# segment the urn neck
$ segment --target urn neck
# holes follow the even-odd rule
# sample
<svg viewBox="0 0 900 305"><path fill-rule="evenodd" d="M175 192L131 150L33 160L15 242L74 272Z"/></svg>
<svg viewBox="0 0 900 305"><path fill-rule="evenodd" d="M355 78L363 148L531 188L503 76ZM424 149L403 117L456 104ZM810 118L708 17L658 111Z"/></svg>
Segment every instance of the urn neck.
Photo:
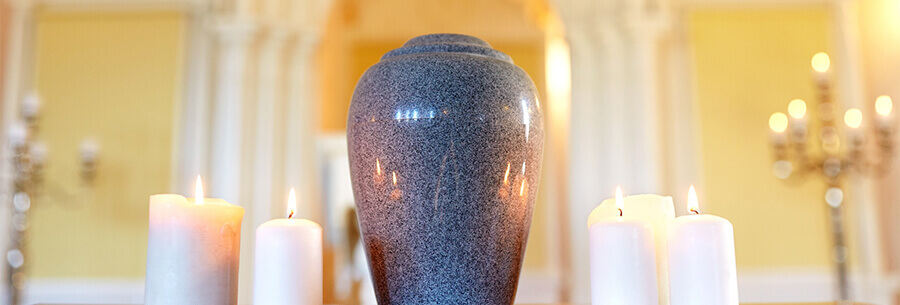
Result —
<svg viewBox="0 0 900 305"><path fill-rule="evenodd" d="M390 58L413 54L428 53L459 53L478 56L484 56L511 63L513 63L512 59L504 53L494 49L486 42L478 38L471 36L459 34L430 34L413 38L408 41L400 48L392 50L384 55L380 60L385 60Z"/></svg>

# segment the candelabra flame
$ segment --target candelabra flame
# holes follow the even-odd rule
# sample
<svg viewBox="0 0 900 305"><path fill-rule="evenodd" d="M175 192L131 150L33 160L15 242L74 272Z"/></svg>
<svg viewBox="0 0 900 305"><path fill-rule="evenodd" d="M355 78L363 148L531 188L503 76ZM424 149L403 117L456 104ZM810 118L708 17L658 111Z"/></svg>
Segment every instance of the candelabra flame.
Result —
<svg viewBox="0 0 900 305"><path fill-rule="evenodd" d="M887 116L891 114L892 110L892 100L889 96L884 95L877 97L875 104L875 109L878 114L882 116Z"/></svg>
<svg viewBox="0 0 900 305"><path fill-rule="evenodd" d="M830 67L830 59L827 53L821 52L816 54L812 57L811 64L814 70L820 73L827 72Z"/></svg>
<svg viewBox="0 0 900 305"><path fill-rule="evenodd" d="M798 99L793 99L789 104L788 108L788 112L793 118L800 119L804 117L807 111L807 106L804 100Z"/></svg>
<svg viewBox="0 0 900 305"><path fill-rule="evenodd" d="M847 126L855 129L860 127L862 123L862 113L859 109L855 108L851 108L846 111L844 117L844 121Z"/></svg>
<svg viewBox="0 0 900 305"><path fill-rule="evenodd" d="M785 114L780 112L776 112L770 116L769 121L769 125L772 130L778 133L783 133L786 129L788 124L788 120Z"/></svg>

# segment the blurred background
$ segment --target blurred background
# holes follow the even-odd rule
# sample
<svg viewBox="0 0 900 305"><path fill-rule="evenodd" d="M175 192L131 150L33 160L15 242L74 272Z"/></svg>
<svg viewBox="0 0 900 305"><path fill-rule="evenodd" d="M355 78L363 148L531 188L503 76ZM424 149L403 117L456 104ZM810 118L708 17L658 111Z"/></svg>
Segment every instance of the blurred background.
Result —
<svg viewBox="0 0 900 305"><path fill-rule="evenodd" d="M619 184L627 194L656 193L673 195L679 215L684 213L689 185L696 185L704 212L720 215L734 222L741 302L825 301L846 298L878 304L900 304L900 173L893 166L893 114L874 102L881 94L900 98L900 0L90 0L4 0L0 2L0 122L3 128L0 170L0 243L4 250L0 279L4 300L14 295L23 303L142 303L149 195L170 192L190 195L194 176L202 174L209 194L245 207L240 295L242 305L251 301L254 228L270 219L283 216L287 188L297 187L301 217L313 219L325 227L325 303L375 304L356 227L345 140L346 113L356 81L381 55L417 35L442 31L478 36L509 55L532 76L540 92L547 131L544 171L516 301L589 303L586 217ZM830 55L828 71L814 72L810 59L821 51ZM803 114L793 105L789 117L783 115L793 99L805 100Z"/></svg>

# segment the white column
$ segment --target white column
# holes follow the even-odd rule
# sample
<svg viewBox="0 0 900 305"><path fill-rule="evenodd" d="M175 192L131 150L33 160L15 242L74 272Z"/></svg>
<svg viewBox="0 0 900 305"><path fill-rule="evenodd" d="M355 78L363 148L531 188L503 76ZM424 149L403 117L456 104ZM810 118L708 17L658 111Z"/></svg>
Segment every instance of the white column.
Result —
<svg viewBox="0 0 900 305"><path fill-rule="evenodd" d="M652 6L644 5L645 1L631 2L608 0L595 1L583 0L558 0L557 8L562 12L572 53L572 95L569 143L569 178L568 225L571 250L568 257L561 258L569 262L569 303L589 303L589 270L583 267L588 263L586 216L602 199L612 196L617 184L630 193L657 193L662 191L662 163L661 138L659 129L660 109L658 90L657 29L650 26L657 23L656 15L648 13ZM654 33L643 33L652 29Z"/></svg>
<svg viewBox="0 0 900 305"><path fill-rule="evenodd" d="M661 192L661 177L660 173L662 157L660 153L660 122L658 90L659 64L657 57L658 47L658 27L656 22L641 12L633 12L638 20L627 20L623 32L626 36L624 40L627 45L627 80L628 98L625 102L628 106L628 121L638 123L629 125L628 138L628 154L633 156L628 169L631 186L635 192Z"/></svg>
<svg viewBox="0 0 900 305"><path fill-rule="evenodd" d="M318 205L321 201L317 183L319 179L319 172L316 166L316 146L319 127L318 115L319 111L313 76L315 71L314 60L315 50L319 40L316 34L308 33L299 33L290 54L290 65L288 93L286 113L285 174L285 181L287 185L295 186L298 191L298 198L305 198L299 202L298 209L299 217L311 219L321 222L321 214Z"/></svg>
<svg viewBox="0 0 900 305"><path fill-rule="evenodd" d="M186 38L187 52L187 59L185 63L186 74L184 94L180 116L177 120L174 137L177 141L175 147L175 156L173 166L172 190L179 194L193 194L193 182L198 174L208 180L207 166L208 146L211 141L208 124L210 107L208 90L210 71L211 34L208 27L207 11L199 7L194 7L190 12L188 33Z"/></svg>
<svg viewBox="0 0 900 305"><path fill-rule="evenodd" d="M596 100L598 95L595 89L597 80L594 61L597 60L589 30L584 27L570 27L566 30L571 51L572 89L571 93L572 99L570 121L568 179L569 183L568 221L567 225L569 234L561 237L570 240L564 245L570 245L570 257L563 258L568 265L567 271L567 279L569 296L564 301L575 303L589 303L590 299L589 271L586 267L589 260L587 245L587 234L586 217L594 206L604 197L603 186L595 185L603 174L593 169L601 169L604 144L597 135L599 120L596 115L599 104ZM583 246L573 246L578 244Z"/></svg>
<svg viewBox="0 0 900 305"><path fill-rule="evenodd" d="M245 76L249 49L256 31L252 24L228 19L219 19L213 26L213 30L218 40L217 51L217 59L214 69L216 77L212 107L211 141L209 153L209 174L207 185L210 196L220 198L244 206L246 211L245 217L252 220L255 214L248 195L242 197L244 183L250 181L253 173L242 173L243 161L242 154L247 144L245 140L243 114L245 107L247 80ZM239 304L249 303L252 299L252 272L253 254L251 250L241 254L239 281ZM241 242L242 249L250 249L253 245L253 238L245 235ZM244 221L242 227L243 232L254 232L253 221ZM244 179L242 175L249 176Z"/></svg>
<svg viewBox="0 0 900 305"><path fill-rule="evenodd" d="M210 196L222 198L228 201L245 205L241 200L241 174L242 160L241 153L243 149L242 140L243 136L242 113L244 106L244 96L245 82L244 75L248 49L254 33L254 27L249 24L232 21L221 21L213 27L218 39L218 56L216 66L216 75L215 94L212 108L212 121L210 157L210 175L207 180Z"/></svg>
<svg viewBox="0 0 900 305"><path fill-rule="evenodd" d="M848 179L851 197L844 204L844 215L856 217L853 221L845 222L844 226L856 225L855 230L845 230L845 232L855 232L855 236L847 236L848 239L855 239L857 246L849 251L859 259L850 273L858 273L860 280L851 281L851 299L875 303L887 303L893 297L892 292L897 290L896 284L886 286L887 278L884 266L882 235L878 207L876 200L876 188L872 180L867 177L856 175ZM842 90L838 90L839 100L843 102L844 109L855 108L863 109L864 113L874 114L874 111L868 111L874 102L875 96L866 96L861 51L859 20L859 5L856 0L833 0L833 22L835 30L835 61L837 65L838 76L837 83L842 84ZM848 210L854 211L848 214Z"/></svg>
<svg viewBox="0 0 900 305"><path fill-rule="evenodd" d="M276 29L270 29L264 39L259 54L256 121L253 186L254 190L253 194L254 208L253 222L255 227L274 218L283 218L285 213L287 188L282 185L280 177L275 176L277 161L275 148L279 145L278 141L283 141L277 135L283 131L279 130L284 106L280 86L283 69L283 58L285 42L288 37L284 30Z"/></svg>

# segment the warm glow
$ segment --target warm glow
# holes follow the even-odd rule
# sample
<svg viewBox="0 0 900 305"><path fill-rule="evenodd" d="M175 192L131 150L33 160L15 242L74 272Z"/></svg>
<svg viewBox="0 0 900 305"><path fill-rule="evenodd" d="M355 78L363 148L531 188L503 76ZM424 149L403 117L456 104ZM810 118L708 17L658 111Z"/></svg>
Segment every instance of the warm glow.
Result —
<svg viewBox="0 0 900 305"><path fill-rule="evenodd" d="M891 114L892 110L892 101L890 97L885 95L877 97L875 104L875 109L878 114L882 116L887 116Z"/></svg>
<svg viewBox="0 0 900 305"><path fill-rule="evenodd" d="M196 180L195 187L195 204L202 205L204 202L204 198L203 187L200 175L198 175Z"/></svg>
<svg viewBox="0 0 900 305"><path fill-rule="evenodd" d="M825 52L821 52L814 55L811 61L812 66L814 70L820 73L823 73L829 70L830 64L830 58Z"/></svg>
<svg viewBox="0 0 900 305"><path fill-rule="evenodd" d="M688 211L697 214L699 214L699 205L696 192L694 187L692 184L689 189L688 200L688 206L687 204Z"/></svg>
<svg viewBox="0 0 900 305"><path fill-rule="evenodd" d="M847 110L844 116L844 121L847 126L851 128L857 128L861 126L862 120L862 112L856 108L851 109Z"/></svg>
<svg viewBox="0 0 900 305"><path fill-rule="evenodd" d="M620 185L619 187L618 185L615 194L615 200L616 206L619 211L620 216L624 215L623 214L624 206L624 201L621 189Z"/></svg>
<svg viewBox="0 0 900 305"><path fill-rule="evenodd" d="M518 195L522 196L524 195L525 187L525 182L527 181L523 180L520 187L520 194Z"/></svg>
<svg viewBox="0 0 900 305"><path fill-rule="evenodd" d="M546 60L545 64L547 89L553 103L562 103L567 100L571 89L571 73L570 52L569 47L564 37L553 37L547 40L546 49Z"/></svg>
<svg viewBox="0 0 900 305"><path fill-rule="evenodd" d="M503 179L504 184L508 184L508 180L509 174L510 173L511 163L508 163L506 171L504 177L504 181Z"/></svg>
<svg viewBox="0 0 900 305"><path fill-rule="evenodd" d="M793 99L789 104L788 109L788 113L793 117L797 119L803 118L807 111L807 106L804 100L798 99Z"/></svg>
<svg viewBox="0 0 900 305"><path fill-rule="evenodd" d="M376 159L376 174L381 175L381 171L380 160L378 159Z"/></svg>
<svg viewBox="0 0 900 305"><path fill-rule="evenodd" d="M295 190L294 188L291 188L289 194L287 207L288 219L291 219L295 213L297 208L297 201L296 197Z"/></svg>
<svg viewBox="0 0 900 305"><path fill-rule="evenodd" d="M784 113L776 112L770 116L769 121L769 127L774 131L780 133L785 131L787 127L788 123L787 117Z"/></svg>
<svg viewBox="0 0 900 305"><path fill-rule="evenodd" d="M396 185L397 185L397 177L396 172L392 172L392 176L393 184Z"/></svg>

